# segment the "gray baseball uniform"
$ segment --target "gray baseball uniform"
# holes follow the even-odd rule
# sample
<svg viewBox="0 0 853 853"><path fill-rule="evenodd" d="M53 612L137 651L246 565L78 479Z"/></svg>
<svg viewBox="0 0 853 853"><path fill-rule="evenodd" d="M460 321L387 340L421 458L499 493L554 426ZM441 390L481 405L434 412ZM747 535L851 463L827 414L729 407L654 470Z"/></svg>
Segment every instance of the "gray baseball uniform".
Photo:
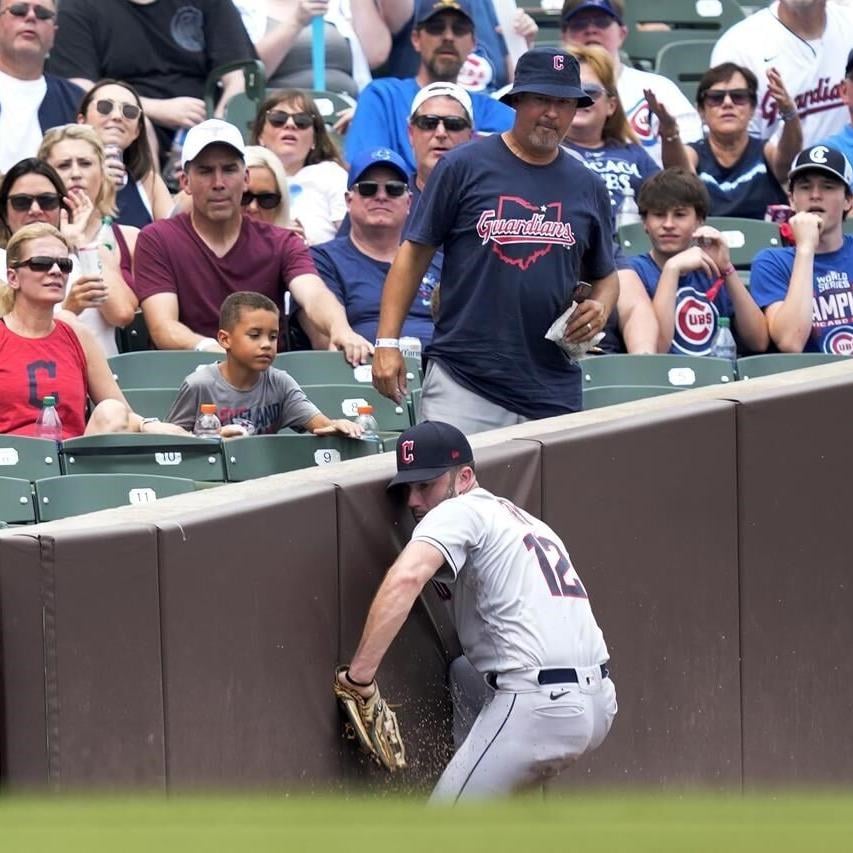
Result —
<svg viewBox="0 0 853 853"><path fill-rule="evenodd" d="M250 435L274 433L286 427L300 428L320 411L308 399L297 382L285 371L271 367L261 373L256 384L249 390L236 389L224 379L217 363L202 366L186 378L167 417L167 421L192 431L201 403L216 403L218 416L222 425L236 424L244 427Z"/></svg>
<svg viewBox="0 0 853 853"><path fill-rule="evenodd" d="M595 620L585 590L558 535L547 525L506 500L478 487L469 493L443 501L426 515L413 531L412 540L427 542L442 552L447 562L434 579L452 587L456 627L466 656L492 688L469 734L442 775L432 796L436 800L457 800L507 793L556 773L584 753L599 746L609 730L616 711L615 688L604 667L608 654L603 635Z"/></svg>

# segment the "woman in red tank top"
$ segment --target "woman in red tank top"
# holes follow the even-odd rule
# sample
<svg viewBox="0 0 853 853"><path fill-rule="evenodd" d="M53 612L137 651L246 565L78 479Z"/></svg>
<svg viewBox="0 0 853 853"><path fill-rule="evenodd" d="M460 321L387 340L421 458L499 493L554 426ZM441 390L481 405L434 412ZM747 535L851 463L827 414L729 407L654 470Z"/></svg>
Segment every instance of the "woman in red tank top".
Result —
<svg viewBox="0 0 853 853"><path fill-rule="evenodd" d="M14 234L6 249L7 283L0 290L0 433L33 434L44 396L55 396L64 438L107 432L153 432L184 433L182 429L158 421L148 422L130 409L110 370L103 352L88 330L54 319L54 306L64 299L67 276L71 269L68 241L52 226L43 222L23 226ZM96 404L87 424L85 418L87 396Z"/></svg>

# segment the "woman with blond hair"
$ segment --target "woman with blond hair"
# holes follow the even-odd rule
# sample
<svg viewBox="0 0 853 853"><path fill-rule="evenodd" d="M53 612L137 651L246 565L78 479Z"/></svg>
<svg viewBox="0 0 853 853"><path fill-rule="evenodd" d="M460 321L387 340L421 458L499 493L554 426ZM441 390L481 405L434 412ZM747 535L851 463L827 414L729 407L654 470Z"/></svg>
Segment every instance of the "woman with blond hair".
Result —
<svg viewBox="0 0 853 853"><path fill-rule="evenodd" d="M591 106L578 109L564 141L565 145L584 159L588 167L600 175L604 181L610 194L614 214L621 209L626 194L636 198L643 180L661 170L657 164L645 150L632 130L617 92L616 73L613 59L605 49L597 45L573 46L568 50L579 62L582 88L593 101Z"/></svg>
<svg viewBox="0 0 853 853"><path fill-rule="evenodd" d="M53 167L64 181L69 195L82 201L85 211L85 225L80 229L81 219L77 222L72 251L76 253L87 246L96 246L102 269L101 281L91 276L71 277L63 308L79 316L82 322L89 327L108 355L116 354L115 328L125 326L133 320L138 301L131 288L133 256L139 228L115 224L112 219L116 212L116 188L107 171L103 142L93 128L87 125L69 124L50 129L45 135L38 152L38 157ZM68 224L67 219L63 214L60 229L66 231Z"/></svg>
<svg viewBox="0 0 853 853"><path fill-rule="evenodd" d="M88 330L77 324L72 325L54 316L54 307L63 301L67 278L71 270L70 242L55 228L43 221L22 226L11 238L6 248L7 284L0 285L0 400L0 434L33 435L44 396L54 396L61 421L63 439L88 434L111 432L148 432L183 433L178 427L132 413L114 378L101 349ZM88 398L95 404L87 423L86 412Z"/></svg>
<svg viewBox="0 0 853 853"><path fill-rule="evenodd" d="M270 150L258 145L246 146L245 155L245 163L249 173L249 185L242 198L243 215L284 228L294 228L290 216L290 206L286 172L279 158Z"/></svg>

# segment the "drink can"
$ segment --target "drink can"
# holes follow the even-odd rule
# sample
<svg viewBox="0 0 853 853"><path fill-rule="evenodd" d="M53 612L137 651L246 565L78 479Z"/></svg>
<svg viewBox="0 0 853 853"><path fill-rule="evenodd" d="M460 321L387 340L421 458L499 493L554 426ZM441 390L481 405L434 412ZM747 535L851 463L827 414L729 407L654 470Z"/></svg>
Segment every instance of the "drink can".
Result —
<svg viewBox="0 0 853 853"><path fill-rule="evenodd" d="M793 216L794 212L793 208L786 204L770 204L766 209L765 220L779 224L786 223Z"/></svg>
<svg viewBox="0 0 853 853"><path fill-rule="evenodd" d="M422 346L419 338L411 336L408 336L399 338L399 348L403 356L421 359L422 351Z"/></svg>
<svg viewBox="0 0 853 853"><path fill-rule="evenodd" d="M104 146L106 160L115 160L123 164L123 152L120 146L113 143ZM126 169L119 185L120 188L126 186L128 180Z"/></svg>
<svg viewBox="0 0 853 853"><path fill-rule="evenodd" d="M82 276L102 276L102 267L99 252L99 248L97 244L92 244L79 248L77 253L79 264L79 274Z"/></svg>

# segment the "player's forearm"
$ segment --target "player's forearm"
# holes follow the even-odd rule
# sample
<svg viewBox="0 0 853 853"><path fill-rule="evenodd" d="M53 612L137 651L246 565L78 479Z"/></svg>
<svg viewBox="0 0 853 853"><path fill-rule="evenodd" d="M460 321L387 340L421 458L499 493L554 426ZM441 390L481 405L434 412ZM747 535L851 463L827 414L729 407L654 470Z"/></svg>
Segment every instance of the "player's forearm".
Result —
<svg viewBox="0 0 853 853"><path fill-rule="evenodd" d="M796 252L787 294L782 303L768 320L769 332L771 338L781 352L802 352L812 332L813 269L814 251L799 247Z"/></svg>
<svg viewBox="0 0 853 853"><path fill-rule="evenodd" d="M377 330L377 338L394 338L398 337L422 279L435 252L435 247L404 241L398 250L383 287L380 309L380 317Z"/></svg>

